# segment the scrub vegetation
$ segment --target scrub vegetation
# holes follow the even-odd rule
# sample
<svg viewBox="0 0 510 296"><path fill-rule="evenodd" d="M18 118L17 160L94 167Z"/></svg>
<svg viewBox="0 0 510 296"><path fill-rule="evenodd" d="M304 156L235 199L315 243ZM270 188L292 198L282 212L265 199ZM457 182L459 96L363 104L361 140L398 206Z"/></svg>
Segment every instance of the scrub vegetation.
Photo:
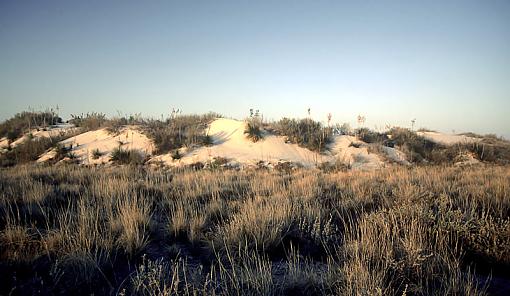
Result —
<svg viewBox="0 0 510 296"><path fill-rule="evenodd" d="M331 142L332 133L332 129L328 127L324 127L320 122L308 118L300 119L294 119L284 118L272 124L271 125L271 129L275 131L275 133L286 137L288 142L296 144L311 150L320 152L326 149L326 145Z"/></svg>
<svg viewBox="0 0 510 296"><path fill-rule="evenodd" d="M14 141L26 133L29 133L32 129L37 128L45 128L51 125L62 123L62 119L52 110L38 112L26 111L19 113L1 123L0 124L0 138L5 137L10 141Z"/></svg>

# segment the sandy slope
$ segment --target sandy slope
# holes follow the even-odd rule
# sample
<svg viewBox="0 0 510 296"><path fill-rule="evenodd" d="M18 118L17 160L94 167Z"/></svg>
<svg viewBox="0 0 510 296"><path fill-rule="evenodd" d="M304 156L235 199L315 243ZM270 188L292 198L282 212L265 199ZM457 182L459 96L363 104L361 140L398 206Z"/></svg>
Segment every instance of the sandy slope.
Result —
<svg viewBox="0 0 510 296"><path fill-rule="evenodd" d="M179 166L200 162L206 163L217 157L227 158L231 160L230 164L237 166L252 166L261 161L270 166L282 162L289 162L298 163L305 167L312 167L325 162L333 163L338 160L356 169L368 169L381 167L383 163L376 154L368 153L367 147L349 147L350 143L357 140L353 137L347 136L337 136L329 147L329 151L320 154L301 147L295 144L286 143L284 137L273 135L266 132L262 140L255 143L248 139L244 133L246 122L230 119L218 119L209 124L209 134L213 140L214 145L207 147L201 147L191 151L181 150L184 156L176 161L168 154L153 157L152 162L163 162L168 165Z"/></svg>
<svg viewBox="0 0 510 296"><path fill-rule="evenodd" d="M83 164L97 164L109 162L110 154L112 150L120 146L124 149L135 149L146 155L152 155L154 148L154 144L150 139L139 131L136 127L129 126L122 129L120 133L116 134L108 133L106 129L91 131L75 136L60 142L60 144L67 146L71 146L72 150ZM39 158L38 163L52 158L55 154L54 149L44 154ZM92 152L97 148L103 155L97 159L93 159Z"/></svg>
<svg viewBox="0 0 510 296"><path fill-rule="evenodd" d="M448 134L436 132L417 132L417 134L437 143L447 145L453 145L459 143L471 143L480 141L480 139L466 136L464 135Z"/></svg>

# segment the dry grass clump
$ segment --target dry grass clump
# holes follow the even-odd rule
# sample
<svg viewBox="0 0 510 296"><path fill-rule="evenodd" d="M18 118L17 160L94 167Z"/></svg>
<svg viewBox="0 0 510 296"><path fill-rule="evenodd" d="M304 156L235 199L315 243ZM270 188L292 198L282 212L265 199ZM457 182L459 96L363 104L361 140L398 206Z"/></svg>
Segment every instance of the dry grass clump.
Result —
<svg viewBox="0 0 510 296"><path fill-rule="evenodd" d="M489 166L477 168L440 167L394 168L372 172L340 172L328 173L318 170L296 170L289 173L275 171L191 170L160 170L131 166L92 168L63 165L58 167L22 166L0 170L0 274L4 280L0 288L0 294L18 293L69 294L170 295L174 294L219 295L478 295L496 292L495 287L486 281L490 274L500 282L509 283L507 271L510 266L510 168L503 166Z"/></svg>

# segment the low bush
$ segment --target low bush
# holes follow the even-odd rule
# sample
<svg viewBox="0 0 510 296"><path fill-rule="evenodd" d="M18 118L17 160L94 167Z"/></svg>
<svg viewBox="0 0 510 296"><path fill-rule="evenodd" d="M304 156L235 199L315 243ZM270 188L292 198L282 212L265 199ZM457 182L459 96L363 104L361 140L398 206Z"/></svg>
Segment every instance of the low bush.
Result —
<svg viewBox="0 0 510 296"><path fill-rule="evenodd" d="M36 128L46 127L50 125L54 125L58 123L62 123L62 119L52 110L51 111L35 112L27 112L25 111L17 114L11 118L5 121L0 124L0 137L7 137L11 142L21 137L23 134L31 129Z"/></svg>
<svg viewBox="0 0 510 296"><path fill-rule="evenodd" d="M388 138L386 134L373 131L367 128L360 128L355 131L356 136L361 140L367 143L383 143L388 140Z"/></svg>
<svg viewBox="0 0 510 296"><path fill-rule="evenodd" d="M177 160L182 158L182 156L179 150L180 149L175 149L171 154L171 156L173 160Z"/></svg>
<svg viewBox="0 0 510 296"><path fill-rule="evenodd" d="M345 172L349 170L349 166L345 164L340 161L337 161L333 163L329 162L324 162L320 164L319 164L318 168L322 171L326 173L343 172Z"/></svg>
<svg viewBox="0 0 510 296"><path fill-rule="evenodd" d="M469 151L475 154L478 159L482 161L491 162L501 164L510 164L510 143L506 141L489 139L484 138L481 142L472 143L463 145L464 149Z"/></svg>
<svg viewBox="0 0 510 296"><path fill-rule="evenodd" d="M75 115L71 114L72 119L68 121L70 122L69 123L73 124L77 127L81 127L83 130L87 131L96 130L104 126L107 121L106 115L102 113L93 112L91 113L83 114L79 115Z"/></svg>
<svg viewBox="0 0 510 296"><path fill-rule="evenodd" d="M391 129L388 133L391 137L392 142L402 150L407 156L409 161L414 162L421 162L425 160L431 159L431 155L435 149L436 149L440 146L434 142L427 139L408 129L396 127Z"/></svg>
<svg viewBox="0 0 510 296"><path fill-rule="evenodd" d="M134 149L124 149L120 146L116 148L111 152L110 161L111 161L116 164L126 164L139 165L144 163L145 159L143 155L138 150Z"/></svg>
<svg viewBox="0 0 510 296"><path fill-rule="evenodd" d="M299 120L284 118L273 125L273 129L277 134L285 136L289 142L294 143L311 150L320 152L324 150L327 144L331 142L332 132L332 128L323 127L321 123L308 118Z"/></svg>
<svg viewBox="0 0 510 296"><path fill-rule="evenodd" d="M97 149L92 150L92 159L94 159L95 160L100 158L103 154L100 150L96 148Z"/></svg>
<svg viewBox="0 0 510 296"><path fill-rule="evenodd" d="M248 139L253 140L251 141L256 142L262 139L262 124L259 119L250 118L246 124L246 128L244 132L244 134L246 134Z"/></svg>
<svg viewBox="0 0 510 296"><path fill-rule="evenodd" d="M214 113L210 113L205 115L181 115L168 119L164 122L159 120L150 120L145 124L144 128L150 138L154 141L156 148L156 154L161 154L166 153L172 150L180 148L184 146L203 145L209 145L213 142L211 138L207 133L206 128L209 123L220 115Z"/></svg>
<svg viewBox="0 0 510 296"><path fill-rule="evenodd" d="M334 132L339 135L354 135L351 127L348 123L345 123L341 124L336 124L333 128Z"/></svg>

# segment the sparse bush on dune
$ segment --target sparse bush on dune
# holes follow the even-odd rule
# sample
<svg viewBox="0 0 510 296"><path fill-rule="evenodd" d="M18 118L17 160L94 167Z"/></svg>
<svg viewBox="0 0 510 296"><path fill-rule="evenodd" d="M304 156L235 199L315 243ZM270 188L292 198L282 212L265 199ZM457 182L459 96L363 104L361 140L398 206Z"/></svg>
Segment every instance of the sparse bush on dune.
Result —
<svg viewBox="0 0 510 296"><path fill-rule="evenodd" d="M96 148L97 149L92 150L92 159L99 159L102 155L103 157L103 154L100 150Z"/></svg>
<svg viewBox="0 0 510 296"><path fill-rule="evenodd" d="M246 121L246 127L243 133L248 136L246 137L254 142L256 142L262 139L263 122L258 110L257 109L255 113L253 113L253 109L250 109L250 116Z"/></svg>
<svg viewBox="0 0 510 296"><path fill-rule="evenodd" d="M69 120L69 123L73 124L77 127L79 127L86 131L96 130L104 126L104 125L107 121L106 115L102 113L94 112L90 113L78 115L75 115L71 114L72 119Z"/></svg>
<svg viewBox="0 0 510 296"><path fill-rule="evenodd" d="M388 133L392 136L391 139L396 146L400 147L403 152L407 154L408 158L411 162L420 162L427 159L431 151L438 147L439 145L423 137L408 129L395 127L391 129Z"/></svg>
<svg viewBox="0 0 510 296"><path fill-rule="evenodd" d="M508 141L500 140L496 140L489 138L483 138L481 142L466 144L462 145L464 149L473 153L474 153L479 160L484 161L502 164L510 164L510 144Z"/></svg>
<svg viewBox="0 0 510 296"><path fill-rule="evenodd" d="M353 131L351 127L348 123L345 123L341 124L336 124L333 129L334 129L335 132L340 135L353 135Z"/></svg>
<svg viewBox="0 0 510 296"><path fill-rule="evenodd" d="M177 160L182 158L182 156L179 150L180 149L176 149L172 151L171 156L173 160Z"/></svg>
<svg viewBox="0 0 510 296"><path fill-rule="evenodd" d="M373 131L367 128L359 128L355 130L355 133L359 139L367 143L384 143L388 138L386 134L381 133Z"/></svg>
<svg viewBox="0 0 510 296"><path fill-rule="evenodd" d="M251 141L256 142L262 139L262 123L256 119L250 119L246 124L246 128L244 132L244 134L246 134L248 139L253 140Z"/></svg>
<svg viewBox="0 0 510 296"><path fill-rule="evenodd" d="M6 120L0 124L0 138L7 137L11 142L19 138L25 133L29 132L31 129L42 128L59 123L62 123L62 119L52 110L49 110L41 112L29 112L25 111L17 114L11 118Z"/></svg>
<svg viewBox="0 0 510 296"><path fill-rule="evenodd" d="M211 138L207 133L207 125L213 120L221 116L215 113L211 113L203 115L179 115L166 120L167 121L154 120L150 120L143 126L147 134L154 142L156 146L156 153L159 154L166 153L172 150L180 148L184 146L203 145L209 145L213 142Z"/></svg>
<svg viewBox="0 0 510 296"><path fill-rule="evenodd" d="M112 150L110 157L110 161L111 161L116 164L126 164L139 165L144 163L145 159L141 152L135 149L124 149L120 146Z"/></svg>
<svg viewBox="0 0 510 296"><path fill-rule="evenodd" d="M145 124L147 120L143 119L140 114L131 115L128 117L120 116L109 118L106 117L106 114L97 112L92 112L84 114L76 115L71 114L72 118L68 122L78 127L82 128L83 131L90 131L97 130L102 128L106 128L109 133L116 134L120 132L124 126L129 125L141 125Z"/></svg>
<svg viewBox="0 0 510 296"><path fill-rule="evenodd" d="M294 170L288 173L271 171L195 170L182 169L161 170L130 166L97 169L65 165L59 166L23 166L1 170L0 178L0 274L4 275L0 293L32 294L36 290L43 294L96 294L153 295L157 294L258 295L306 294L329 295L486 295L485 279L491 273L502 280L510 280L506 272L510 266L510 200L510 171L508 166L489 166L474 168L435 166L407 168L396 167L372 172L341 172L327 173L316 170Z"/></svg>
<svg viewBox="0 0 510 296"><path fill-rule="evenodd" d="M272 125L272 129L278 134L286 137L289 142L294 143L314 151L321 151L325 149L327 144L331 141L332 129L327 127L323 127L321 123L308 118L299 120L284 118Z"/></svg>

